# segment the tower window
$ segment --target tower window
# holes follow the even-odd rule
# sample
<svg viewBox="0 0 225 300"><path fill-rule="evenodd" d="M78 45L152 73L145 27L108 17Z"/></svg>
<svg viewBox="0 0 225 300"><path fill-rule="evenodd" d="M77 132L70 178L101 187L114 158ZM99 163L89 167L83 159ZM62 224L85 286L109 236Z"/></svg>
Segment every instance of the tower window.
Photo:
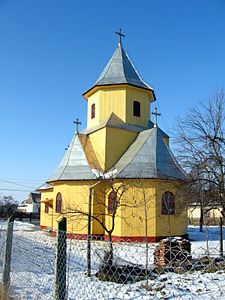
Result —
<svg viewBox="0 0 225 300"><path fill-rule="evenodd" d="M168 192L165 192L162 196L162 214L165 215L171 215L175 214L175 201L174 196L172 192L166 191Z"/></svg>
<svg viewBox="0 0 225 300"><path fill-rule="evenodd" d="M108 198L108 213L111 214L115 214L117 206L117 196L116 192L113 191L109 193Z"/></svg>
<svg viewBox="0 0 225 300"><path fill-rule="evenodd" d="M56 197L56 212L60 213L62 210L62 197L61 193L58 193Z"/></svg>
<svg viewBox="0 0 225 300"><path fill-rule="evenodd" d="M136 101L134 101L133 104L133 115L139 117L140 117L140 102Z"/></svg>
<svg viewBox="0 0 225 300"><path fill-rule="evenodd" d="M95 118L95 104L92 104L91 107L91 119Z"/></svg>

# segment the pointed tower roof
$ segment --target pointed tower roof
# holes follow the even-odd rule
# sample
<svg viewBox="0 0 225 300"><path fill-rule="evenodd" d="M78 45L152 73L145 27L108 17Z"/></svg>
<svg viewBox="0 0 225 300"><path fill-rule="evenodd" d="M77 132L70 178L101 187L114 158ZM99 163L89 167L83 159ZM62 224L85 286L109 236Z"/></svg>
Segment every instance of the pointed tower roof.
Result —
<svg viewBox="0 0 225 300"><path fill-rule="evenodd" d="M146 89L152 92L155 100L154 91L148 84L144 82L140 76L129 58L127 54L124 50L121 43L119 43L117 48L106 66L97 80L92 88L87 91L87 92L96 86L112 85L119 84L127 84L145 89Z"/></svg>
<svg viewBox="0 0 225 300"><path fill-rule="evenodd" d="M116 177L119 178L147 178L168 179L172 179L185 180L185 174L179 166L170 150L163 140L162 135L158 127L154 127L154 128L146 130L140 133L136 140L129 148L121 158L116 164L113 169L118 171Z"/></svg>
<svg viewBox="0 0 225 300"><path fill-rule="evenodd" d="M75 134L62 160L59 165L51 176L47 181L47 183L54 182L52 181L67 180L88 180L97 178L94 175L90 166L84 150L79 137L78 133L75 133Z"/></svg>

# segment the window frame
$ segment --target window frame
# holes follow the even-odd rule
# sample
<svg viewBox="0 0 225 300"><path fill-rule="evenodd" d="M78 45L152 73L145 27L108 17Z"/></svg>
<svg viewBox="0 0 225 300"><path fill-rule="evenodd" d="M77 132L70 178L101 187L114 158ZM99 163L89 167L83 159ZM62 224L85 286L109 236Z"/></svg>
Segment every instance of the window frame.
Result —
<svg viewBox="0 0 225 300"><path fill-rule="evenodd" d="M56 205L55 209L56 213L61 213L62 211L62 195L59 191L56 196Z"/></svg>
<svg viewBox="0 0 225 300"><path fill-rule="evenodd" d="M116 213L117 205L118 204L117 201L117 193L115 191L111 191L108 196L108 214L112 215Z"/></svg>
<svg viewBox="0 0 225 300"><path fill-rule="evenodd" d="M94 102L91 106L91 119L94 119L95 118L96 108L95 104Z"/></svg>
<svg viewBox="0 0 225 300"><path fill-rule="evenodd" d="M44 210L46 214L49 214L49 206L46 202L45 205Z"/></svg>
<svg viewBox="0 0 225 300"><path fill-rule="evenodd" d="M169 191L167 191L163 193L162 197L162 201L161 214L164 215L174 215L175 213L175 198L173 193Z"/></svg>
<svg viewBox="0 0 225 300"><path fill-rule="evenodd" d="M139 101L135 100L134 102L133 100L133 116L137 117L141 117L141 103Z"/></svg>

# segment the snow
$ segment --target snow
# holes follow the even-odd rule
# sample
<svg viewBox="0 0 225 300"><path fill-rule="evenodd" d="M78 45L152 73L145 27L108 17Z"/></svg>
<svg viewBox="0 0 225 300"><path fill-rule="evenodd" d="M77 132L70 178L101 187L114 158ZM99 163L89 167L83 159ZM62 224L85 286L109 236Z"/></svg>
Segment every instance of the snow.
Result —
<svg viewBox="0 0 225 300"><path fill-rule="evenodd" d="M67 247L68 251L67 260L67 270L68 300L99 299L97 300L110 299L155 299L202 299L206 300L211 299L225 299L225 274L222 269L212 273L208 273L201 271L195 271L179 274L170 272L145 280L133 283L123 284L100 280L94 275L100 266L103 251L109 248L106 242L98 241L92 242L92 275L89 279L86 275L86 241L78 240L67 240ZM54 280L55 248L57 239L48 235L32 224L15 221L14 226L13 246L11 272L11 293L14 298L28 300L35 299L42 300L53 299L54 294ZM219 232L218 227L210 227L201 234L196 226L190 226L189 231L192 247L192 253L193 257L198 258L203 256L209 252L215 256L219 256ZM120 265L131 264L146 265L146 245L139 243L114 243L114 253L115 259ZM2 222L0 225L0 270L2 274L2 264L6 223ZM156 244L148 244L148 265L153 264L153 254Z"/></svg>

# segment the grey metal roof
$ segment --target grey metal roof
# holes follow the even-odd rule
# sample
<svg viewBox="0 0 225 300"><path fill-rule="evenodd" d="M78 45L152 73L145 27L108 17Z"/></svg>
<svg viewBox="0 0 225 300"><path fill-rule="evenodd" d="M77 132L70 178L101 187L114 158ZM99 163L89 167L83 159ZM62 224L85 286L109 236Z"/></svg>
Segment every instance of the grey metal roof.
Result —
<svg viewBox="0 0 225 300"><path fill-rule="evenodd" d="M170 179L179 179L183 180L186 178L185 175L177 163L172 153L168 147L163 140L162 135L158 127L156 127L144 131L139 134L136 140L129 148L112 169L117 170L116 177L119 178L147 178Z"/></svg>
<svg viewBox="0 0 225 300"><path fill-rule="evenodd" d="M36 191L47 190L53 188L53 186L47 183L43 183L41 186L36 189Z"/></svg>
<svg viewBox="0 0 225 300"><path fill-rule="evenodd" d="M153 122L149 120L147 129L146 127L144 127L135 125L127 123L126 123L115 114L112 112L109 117L102 121L97 125L89 129L84 129L82 132L82 134L89 134L96 131L101 129L105 127L118 128L122 129L136 132L140 132L154 127L154 123ZM165 138L169 138L169 137L163 130L158 127L158 129L163 137Z"/></svg>
<svg viewBox="0 0 225 300"><path fill-rule="evenodd" d="M158 127L158 131L159 130L161 135L165 138L170 138L170 136L161 129ZM149 128L152 128L156 125L150 120L149 120L148 125Z"/></svg>
<svg viewBox="0 0 225 300"><path fill-rule="evenodd" d="M82 134L89 134L105 127L118 128L131 131L139 132L148 129L143 127L127 123L126 123L115 114L113 113L111 113L106 119L102 121L97 125L89 129L84 129L82 132Z"/></svg>
<svg viewBox="0 0 225 300"><path fill-rule="evenodd" d="M52 175L47 181L48 183L50 182L62 180L85 180L94 179L96 178L93 173L91 167L90 167L82 145L79 138L79 135L76 133L73 138L70 145L63 158L59 165Z"/></svg>
<svg viewBox="0 0 225 300"><path fill-rule="evenodd" d="M147 84L143 81L132 63L125 51L124 51L122 46L119 42L118 46L113 55L106 66L101 74L95 83L94 86L104 85L121 84L128 84L132 85L153 91L153 89Z"/></svg>

